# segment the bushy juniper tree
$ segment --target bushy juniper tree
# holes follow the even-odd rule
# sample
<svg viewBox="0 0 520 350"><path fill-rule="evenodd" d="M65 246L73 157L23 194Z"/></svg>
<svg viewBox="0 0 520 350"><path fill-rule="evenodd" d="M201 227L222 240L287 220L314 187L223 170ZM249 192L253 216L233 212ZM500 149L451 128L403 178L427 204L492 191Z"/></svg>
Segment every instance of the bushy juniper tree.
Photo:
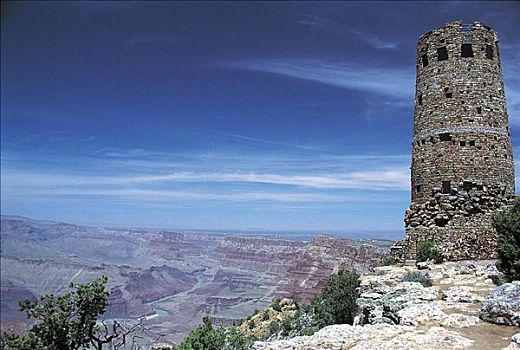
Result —
<svg viewBox="0 0 520 350"><path fill-rule="evenodd" d="M505 276L508 281L520 280L520 198L517 197L514 201L512 207L501 213L496 214L493 219L493 223L498 235L497 254L497 267Z"/></svg>
<svg viewBox="0 0 520 350"><path fill-rule="evenodd" d="M122 347L126 342L128 335L137 329L141 322L131 326L115 321L108 323L104 321L98 321L98 317L104 313L108 304L108 298L109 294L105 289L108 279L104 276L87 284L69 284L70 291L61 295L48 294L41 297L37 300L25 300L20 303L20 310L36 322L25 335L3 333L0 339L0 349L20 349L71 350L91 348L102 349L104 345L110 345L114 350Z"/></svg>

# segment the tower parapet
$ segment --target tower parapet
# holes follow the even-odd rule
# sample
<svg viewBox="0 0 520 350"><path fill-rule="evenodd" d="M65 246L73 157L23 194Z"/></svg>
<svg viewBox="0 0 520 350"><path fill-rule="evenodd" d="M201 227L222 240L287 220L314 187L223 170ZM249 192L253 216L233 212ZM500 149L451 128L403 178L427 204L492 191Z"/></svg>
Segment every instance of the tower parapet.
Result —
<svg viewBox="0 0 520 350"><path fill-rule="evenodd" d="M411 205L405 215L406 238L394 252L404 258L414 259L416 244L425 240L433 240L442 251L445 257L452 260L494 258L496 246L496 233L492 225L492 214L509 203L515 192L513 159L497 35L494 30L478 22L468 25L455 21L421 36L417 46L415 107L414 112L414 134L412 146L411 185Z"/></svg>

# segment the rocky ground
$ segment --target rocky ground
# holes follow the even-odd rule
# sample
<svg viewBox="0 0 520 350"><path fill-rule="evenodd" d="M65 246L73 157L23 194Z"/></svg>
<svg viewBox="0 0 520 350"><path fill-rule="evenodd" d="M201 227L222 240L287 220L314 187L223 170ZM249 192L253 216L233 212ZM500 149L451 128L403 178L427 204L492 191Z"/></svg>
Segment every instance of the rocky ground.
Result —
<svg viewBox="0 0 520 350"><path fill-rule="evenodd" d="M435 265L423 265L420 270L415 266L388 266L376 268L374 273L363 275L360 280L358 304L361 312L356 321L356 325L335 325L323 328L312 336L302 336L289 339L270 342L256 342L254 348L258 350L293 349L303 350L308 349L447 349L520 349L520 283L502 285L498 290L492 281L500 276L493 261L464 261L446 263ZM425 286L418 282L403 281L403 277L410 272L429 274L433 286ZM493 292L493 297L486 298Z"/></svg>

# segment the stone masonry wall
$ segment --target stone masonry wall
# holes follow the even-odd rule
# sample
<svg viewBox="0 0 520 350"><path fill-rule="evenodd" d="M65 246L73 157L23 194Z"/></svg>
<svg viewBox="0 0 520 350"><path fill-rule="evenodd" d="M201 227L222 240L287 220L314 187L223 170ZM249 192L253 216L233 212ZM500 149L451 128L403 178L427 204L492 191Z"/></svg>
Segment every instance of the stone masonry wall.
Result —
<svg viewBox="0 0 520 350"><path fill-rule="evenodd" d="M455 20L420 37L417 48L417 70L414 121L414 136L412 146L411 183L412 203L406 214L405 223L407 238L396 245L394 252L402 258L415 258L415 247L417 243L432 238L443 250L445 257L453 260L475 258L493 258L496 245L496 235L491 223L492 214L508 203L515 193L513 152L511 146L504 89L497 36L494 30L477 22L467 25Z"/></svg>

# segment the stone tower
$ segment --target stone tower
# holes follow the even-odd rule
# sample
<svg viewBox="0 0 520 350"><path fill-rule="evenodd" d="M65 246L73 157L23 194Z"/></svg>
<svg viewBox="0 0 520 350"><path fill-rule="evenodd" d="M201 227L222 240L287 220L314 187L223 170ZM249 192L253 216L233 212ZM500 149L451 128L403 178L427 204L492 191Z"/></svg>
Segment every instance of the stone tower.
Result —
<svg viewBox="0 0 520 350"><path fill-rule="evenodd" d="M433 240L446 258L452 260L494 258L496 243L496 233L492 226L491 216L514 197L514 166L497 36L494 30L478 22L468 25L455 20L418 38L416 68L417 66L411 173L411 205L405 216L406 238L394 246L393 252L402 259L415 259L417 243L426 240Z"/></svg>

